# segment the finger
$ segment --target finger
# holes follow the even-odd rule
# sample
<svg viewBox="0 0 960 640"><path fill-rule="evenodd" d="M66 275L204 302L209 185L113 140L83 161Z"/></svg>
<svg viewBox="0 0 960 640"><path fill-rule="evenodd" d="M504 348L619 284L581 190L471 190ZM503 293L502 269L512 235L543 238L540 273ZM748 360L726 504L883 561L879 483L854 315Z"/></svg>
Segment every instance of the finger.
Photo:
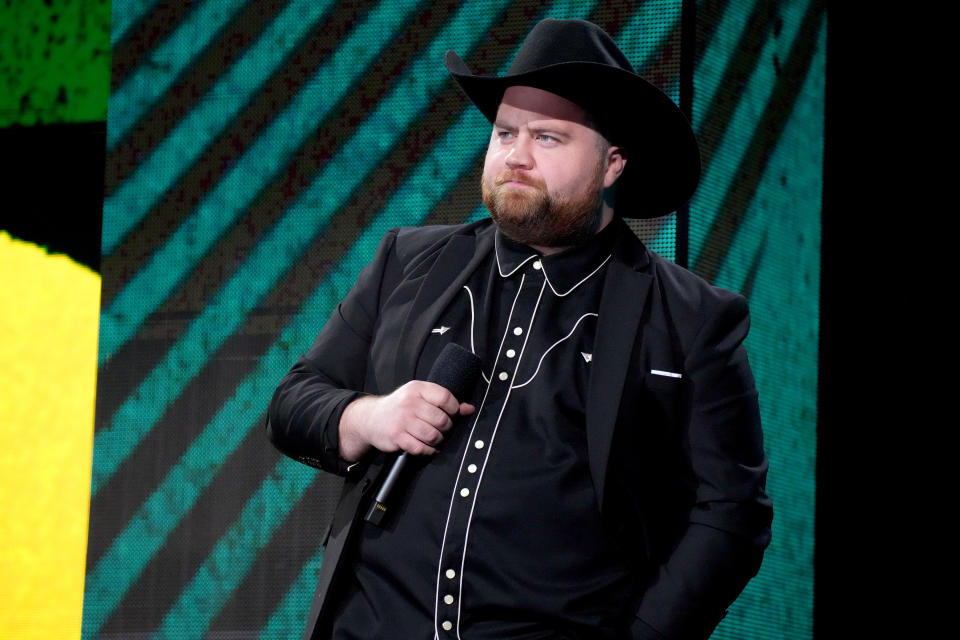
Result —
<svg viewBox="0 0 960 640"><path fill-rule="evenodd" d="M442 431L431 425L423 422L414 422L408 426L407 433L423 443L433 446L440 444L444 439L444 435Z"/></svg>
<svg viewBox="0 0 960 640"><path fill-rule="evenodd" d="M414 412L414 416L418 419L431 426L442 431L449 429L452 424L450 416L443 410L424 401L417 406Z"/></svg>
<svg viewBox="0 0 960 640"><path fill-rule="evenodd" d="M448 414L457 414L459 407L459 403L449 390L437 384L426 381L420 391L421 397L428 402L433 405L440 408Z"/></svg>
<svg viewBox="0 0 960 640"><path fill-rule="evenodd" d="M413 455L432 455L436 453L436 449L428 444L416 438L408 433L406 433L398 438L398 446L404 451L408 452Z"/></svg>
<svg viewBox="0 0 960 640"><path fill-rule="evenodd" d="M459 415L464 416L471 415L475 410L475 406L471 404L467 403L461 403L459 406Z"/></svg>

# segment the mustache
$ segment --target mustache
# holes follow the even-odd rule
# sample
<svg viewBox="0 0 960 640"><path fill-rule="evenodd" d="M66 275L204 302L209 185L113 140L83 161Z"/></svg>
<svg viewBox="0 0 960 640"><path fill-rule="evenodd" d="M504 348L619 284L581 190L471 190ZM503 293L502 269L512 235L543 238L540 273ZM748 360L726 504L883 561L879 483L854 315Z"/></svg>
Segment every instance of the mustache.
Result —
<svg viewBox="0 0 960 640"><path fill-rule="evenodd" d="M505 170L496 176L494 180L494 185L498 187L508 182L517 182L531 186L542 190L546 190L546 186L543 180L534 179L520 171L512 170Z"/></svg>

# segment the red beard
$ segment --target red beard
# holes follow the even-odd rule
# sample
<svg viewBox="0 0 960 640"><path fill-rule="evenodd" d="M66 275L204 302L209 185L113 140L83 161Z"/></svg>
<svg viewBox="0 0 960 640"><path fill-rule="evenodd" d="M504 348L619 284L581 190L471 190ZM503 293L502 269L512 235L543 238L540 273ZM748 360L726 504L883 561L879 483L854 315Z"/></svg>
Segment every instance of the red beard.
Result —
<svg viewBox="0 0 960 640"><path fill-rule="evenodd" d="M513 240L529 246L564 247L580 244L594 234L600 217L600 206L602 201L604 168L601 162L590 184L576 195L556 197L550 196L543 180L535 180L520 171L506 170L497 175L492 186L481 179L482 198L493 220L504 235ZM531 188L504 186L507 181L521 182Z"/></svg>

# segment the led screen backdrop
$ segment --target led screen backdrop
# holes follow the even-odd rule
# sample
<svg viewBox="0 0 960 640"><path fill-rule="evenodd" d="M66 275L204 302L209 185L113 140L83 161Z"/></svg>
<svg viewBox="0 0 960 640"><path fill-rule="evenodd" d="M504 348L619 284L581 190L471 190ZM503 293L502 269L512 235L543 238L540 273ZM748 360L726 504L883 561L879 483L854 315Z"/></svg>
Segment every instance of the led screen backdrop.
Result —
<svg viewBox="0 0 960 640"><path fill-rule="evenodd" d="M757 578L749 585L714 638L812 638L815 470L820 267L820 225L823 153L826 19L822 0L796 0L776 2L717 2L697 1L697 39L693 83L693 122L705 164L701 184L690 204L689 235L690 267L708 280L748 296L753 324L746 344L759 391L767 454L771 463L767 489L774 501L773 541ZM732 617L735 610L748 612L743 618Z"/></svg>
<svg viewBox="0 0 960 640"><path fill-rule="evenodd" d="M545 16L590 18L614 36L642 74L679 100L681 85L681 2L387 1L117 2L113 5L111 89L108 114L98 386L83 624L83 638L168 637L290 638L302 629L321 558L318 539L333 510L339 480L281 457L267 443L263 430L264 411L277 381L309 344L387 229L399 225L460 222L484 215L478 196L479 175L489 126L449 80L441 62L447 48L458 51L473 69L501 74L530 26ZM729 64L773 87L765 42L786 57L794 41L812 36L799 28L808 13L823 13L818 5L709 2L695 8L712 22L697 26L694 87L708 82L714 93L704 106L720 113L697 122L697 90L693 91L695 125L719 139L750 137L768 103L761 97L744 102L757 119L735 120L740 94L726 85ZM770 561L715 637L806 637L812 606L812 498L798 501L776 469L771 476L779 533L788 522L805 541L794 549L775 539ZM782 470L791 454L812 465L814 416L797 412L769 431L768 448ZM726 215L725 193L738 181L726 171L691 211L689 239L693 266L704 271L702 227ZM754 297L771 283L763 265L740 269L741 238L734 233L717 258L733 272L706 274ZM633 227L658 253L675 258L678 226L673 216ZM708 164L740 166L743 149L716 144ZM782 337L779 324L764 330L755 310L753 338L764 348ZM757 207L761 239L780 252L781 240L763 229L771 207ZM744 38L759 50L752 65L732 54ZM794 432L805 434L810 450L792 450ZM795 215L819 217L819 199ZM754 265L757 244L751 234L744 245ZM817 158L795 158L809 175ZM749 206L764 191L758 187L744 197ZM794 108L785 102L778 110L791 121ZM815 372L815 351L802 364ZM776 384L777 370L768 370L766 382ZM784 592L783 581L800 582Z"/></svg>

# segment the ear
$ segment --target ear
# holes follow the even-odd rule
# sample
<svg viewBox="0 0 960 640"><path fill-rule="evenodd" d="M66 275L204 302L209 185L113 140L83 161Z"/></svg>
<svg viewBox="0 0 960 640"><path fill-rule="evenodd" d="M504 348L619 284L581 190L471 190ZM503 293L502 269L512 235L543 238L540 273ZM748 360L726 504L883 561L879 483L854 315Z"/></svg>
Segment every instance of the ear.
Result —
<svg viewBox="0 0 960 640"><path fill-rule="evenodd" d="M627 160L626 153L622 148L615 146L610 146L607 151L606 156L606 163L607 167L604 176L604 180L603 184L606 189L613 185L622 173L625 168Z"/></svg>

